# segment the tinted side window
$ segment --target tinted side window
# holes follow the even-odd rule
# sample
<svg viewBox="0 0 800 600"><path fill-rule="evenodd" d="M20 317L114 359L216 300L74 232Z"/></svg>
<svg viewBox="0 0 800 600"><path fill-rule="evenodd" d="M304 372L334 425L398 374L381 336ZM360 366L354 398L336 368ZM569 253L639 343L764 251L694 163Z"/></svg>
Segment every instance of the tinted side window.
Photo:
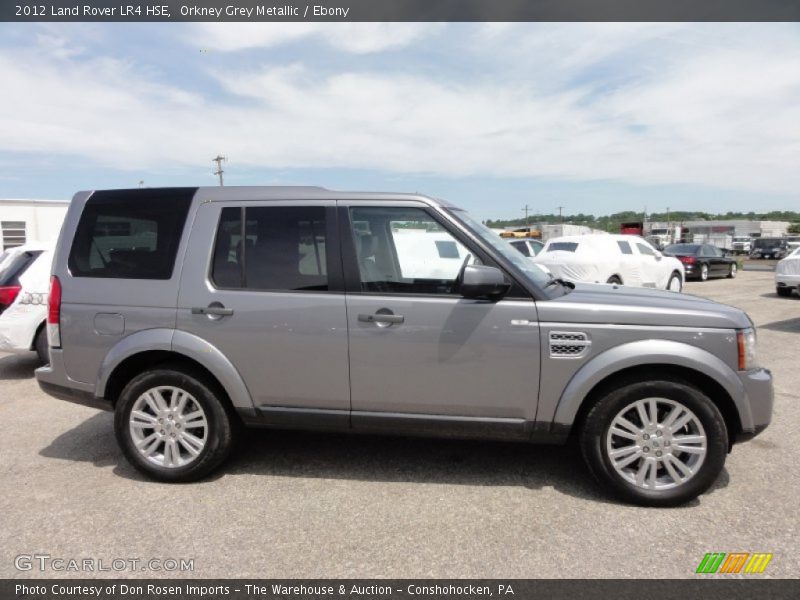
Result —
<svg viewBox="0 0 800 600"><path fill-rule="evenodd" d="M526 243L524 242L512 242L512 245L520 252L525 256L530 256L530 252L528 247Z"/></svg>
<svg viewBox="0 0 800 600"><path fill-rule="evenodd" d="M617 243L622 254L630 255L633 254L632 249L629 242L625 241L617 241Z"/></svg>
<svg viewBox="0 0 800 600"><path fill-rule="evenodd" d="M77 228L68 261L71 274L76 277L140 279L166 280L172 277L177 250L180 242L194 189L128 190L95 193L86 203Z"/></svg>
<svg viewBox="0 0 800 600"><path fill-rule="evenodd" d="M244 270L242 232L241 219L243 212L242 208L223 208L216 236L211 274L211 279L218 288L241 288L243 284Z"/></svg>
<svg viewBox="0 0 800 600"><path fill-rule="evenodd" d="M637 247L639 250L640 254L645 255L654 256L655 254L654 250L648 245L643 243L638 243L637 241Z"/></svg>
<svg viewBox="0 0 800 600"><path fill-rule="evenodd" d="M215 246L211 277L213 281L219 288L285 291L323 291L328 290L325 207L253 207L244 209L244 232L242 228L242 208L224 208L221 215Z"/></svg>

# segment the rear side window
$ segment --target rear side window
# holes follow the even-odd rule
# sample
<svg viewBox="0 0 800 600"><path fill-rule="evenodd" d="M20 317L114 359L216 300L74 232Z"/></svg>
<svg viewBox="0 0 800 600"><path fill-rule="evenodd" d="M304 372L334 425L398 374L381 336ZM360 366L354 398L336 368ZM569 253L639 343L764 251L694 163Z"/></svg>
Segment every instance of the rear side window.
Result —
<svg viewBox="0 0 800 600"><path fill-rule="evenodd" d="M328 291L326 239L326 219L324 207L269 207L235 208L223 208L216 238L211 277L218 288L283 291Z"/></svg>
<svg viewBox="0 0 800 600"><path fill-rule="evenodd" d="M78 225L68 261L71 274L76 277L166 280L171 278L188 211L195 188L175 188L167 189L126 190L95 192L86 203Z"/></svg>
<svg viewBox="0 0 800 600"><path fill-rule="evenodd" d="M622 254L629 255L633 254L632 249L628 241L617 241L617 243Z"/></svg>
<svg viewBox="0 0 800 600"><path fill-rule="evenodd" d="M524 242L512 242L512 245L520 252L525 256L530 256L531 254L529 249L526 243Z"/></svg>
<svg viewBox="0 0 800 600"><path fill-rule="evenodd" d="M456 259L460 257L457 245L454 241L442 241L440 240L435 242L438 252L440 258L449 258Z"/></svg>
<svg viewBox="0 0 800 600"><path fill-rule="evenodd" d="M654 256L655 254L654 250L649 246L646 244L640 243L636 244L639 250L640 254Z"/></svg>
<svg viewBox="0 0 800 600"><path fill-rule="evenodd" d="M576 252L579 244L576 242L553 242L548 246L547 250L548 252L561 251L572 252Z"/></svg>

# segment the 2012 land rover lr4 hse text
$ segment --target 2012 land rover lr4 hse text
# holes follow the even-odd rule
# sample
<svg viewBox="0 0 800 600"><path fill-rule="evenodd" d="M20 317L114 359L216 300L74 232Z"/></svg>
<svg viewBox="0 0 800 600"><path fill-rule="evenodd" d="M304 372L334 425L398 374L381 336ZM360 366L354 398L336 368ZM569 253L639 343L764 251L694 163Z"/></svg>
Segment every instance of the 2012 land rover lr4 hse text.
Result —
<svg viewBox="0 0 800 600"><path fill-rule="evenodd" d="M773 398L771 374L755 364L755 330L747 315L738 309L679 293L603 284L573 284L547 276L510 245L463 211L443 201L410 194L336 192L314 187L213 187L79 192L71 202L55 253L48 320L51 365L37 370L39 385L53 396L115 411L115 432L125 456L139 470L161 481L188 481L204 477L227 458L240 426L418 434L562 443L575 434L590 470L605 488L624 500L645 505L676 505L698 496L715 481L733 444L759 434L770 422Z"/></svg>

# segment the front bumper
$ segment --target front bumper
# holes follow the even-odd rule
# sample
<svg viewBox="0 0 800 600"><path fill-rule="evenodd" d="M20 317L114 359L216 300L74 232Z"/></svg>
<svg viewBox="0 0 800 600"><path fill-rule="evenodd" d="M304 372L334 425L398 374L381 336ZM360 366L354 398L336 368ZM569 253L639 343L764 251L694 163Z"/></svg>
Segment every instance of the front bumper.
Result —
<svg viewBox="0 0 800 600"><path fill-rule="evenodd" d="M95 394L94 386L71 379L67 376L63 362L63 353L61 349L50 348L50 364L36 370L35 375L40 388L48 394L56 398L81 405L103 410L114 410L111 402L102 398L98 398Z"/></svg>
<svg viewBox="0 0 800 600"><path fill-rule="evenodd" d="M775 282L777 287L796 288L800 287L800 275L792 274L779 274L775 273Z"/></svg>
<svg viewBox="0 0 800 600"><path fill-rule="evenodd" d="M751 424L743 426L742 430L735 436L733 441L738 443L752 439L766 429L771 422L774 400L773 378L770 370L762 368L738 373L744 388L746 401L750 408L751 416Z"/></svg>

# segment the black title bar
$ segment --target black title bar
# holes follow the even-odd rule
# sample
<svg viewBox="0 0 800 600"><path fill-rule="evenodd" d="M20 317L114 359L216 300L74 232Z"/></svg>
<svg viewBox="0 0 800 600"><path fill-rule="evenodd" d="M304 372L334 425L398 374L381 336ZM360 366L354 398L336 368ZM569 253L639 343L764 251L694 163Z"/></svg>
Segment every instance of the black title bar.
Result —
<svg viewBox="0 0 800 600"><path fill-rule="evenodd" d="M0 4L0 21L55 22L81 21L132 22L202 21L211 22L301 22L305 21L358 22L538 22L604 22L697 22L704 21L727 22L784 22L800 21L800 1L795 0L326 0L273 2L262 0L198 0L191 2L160 0L143 2L136 0L53 0L45 1L3 0Z"/></svg>
<svg viewBox="0 0 800 600"><path fill-rule="evenodd" d="M709 576L696 579L664 580L551 580L489 579L484 580L432 579L359 580L355 579L280 580L184 579L161 580L145 579L47 579L0 580L0 597L4 600L85 600L90 597L105 600L205 600L229 598L233 600L271 600L275 599L300 600L319 598L346 600L415 600L441 598L464 600L476 598L562 600L591 599L640 600L645 597L649 600L788 600L800 597L800 580L766 580L756 576L749 579Z"/></svg>

